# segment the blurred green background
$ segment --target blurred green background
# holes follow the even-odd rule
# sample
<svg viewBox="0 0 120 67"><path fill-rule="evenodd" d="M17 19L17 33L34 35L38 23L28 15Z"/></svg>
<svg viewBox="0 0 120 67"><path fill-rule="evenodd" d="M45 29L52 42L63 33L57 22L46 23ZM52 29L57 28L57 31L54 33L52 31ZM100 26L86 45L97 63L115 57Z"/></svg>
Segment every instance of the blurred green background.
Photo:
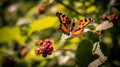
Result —
<svg viewBox="0 0 120 67"><path fill-rule="evenodd" d="M70 39L64 41L66 42L61 41L62 32L60 31L59 27L60 23L58 18L56 16L56 12L60 12L64 14L70 18L76 19L78 20L83 18L90 17L95 19L95 25L97 25L103 22L102 18L101 18L104 13L106 13L109 15L114 14L118 14L116 15L120 16L120 8L119 10L120 4L119 6L120 1L118 0L28 0L30 1L24 0L1 0L0 3L0 67L2 67L4 61L8 61L12 63L15 67L76 67L79 63L76 64L76 59L78 59L79 58L75 58L75 52L73 51L67 51L61 50L55 51L56 49L61 48L74 49L74 50L78 49L79 51L76 52L87 50L88 48L92 49L92 47L88 45L89 46L85 46L85 44L93 44L96 42L100 42L98 36L91 32L83 33L83 36L79 37L77 37ZM118 19L117 21L113 21L114 26L113 27L108 29L101 32L102 35L101 48L103 52L108 58L108 59L105 63L100 66L103 67L119 67L120 65L120 54L119 56L120 48L120 23ZM54 50L53 54L48 56L45 58L40 55L37 55L35 52L38 47L38 44L39 40L43 40L48 38L52 40L53 40L54 44L53 43ZM84 56L87 54L81 55L79 54L82 60L86 60ZM88 27L93 30L97 27L93 26ZM83 48L77 48L79 44L83 45ZM90 62L78 61L83 64L89 63ZM89 56L90 59L93 56ZM81 65L80 67L85 67ZM88 43L84 42L88 41ZM111 8L114 7L114 9Z"/></svg>

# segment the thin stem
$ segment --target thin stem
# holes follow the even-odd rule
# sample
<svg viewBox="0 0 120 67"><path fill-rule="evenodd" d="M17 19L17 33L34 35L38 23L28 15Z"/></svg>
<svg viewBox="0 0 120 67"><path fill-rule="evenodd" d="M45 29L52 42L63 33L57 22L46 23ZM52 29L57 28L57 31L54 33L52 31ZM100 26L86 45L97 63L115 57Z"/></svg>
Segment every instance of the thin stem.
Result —
<svg viewBox="0 0 120 67"><path fill-rule="evenodd" d="M81 15L85 15L81 13L80 13L74 9L70 7L62 2L58 0L54 0L56 1L64 6L72 11L74 11L76 14Z"/></svg>
<svg viewBox="0 0 120 67"><path fill-rule="evenodd" d="M62 50L69 51L74 51L75 52L77 50L71 49L67 49L63 48L59 48L54 51Z"/></svg>

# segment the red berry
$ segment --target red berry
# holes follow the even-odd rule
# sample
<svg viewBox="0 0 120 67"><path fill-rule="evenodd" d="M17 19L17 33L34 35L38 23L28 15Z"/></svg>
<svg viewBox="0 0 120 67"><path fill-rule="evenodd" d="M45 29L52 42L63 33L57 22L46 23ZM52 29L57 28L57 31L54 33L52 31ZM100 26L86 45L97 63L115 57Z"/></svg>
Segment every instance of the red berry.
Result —
<svg viewBox="0 0 120 67"><path fill-rule="evenodd" d="M38 9L38 13L41 14L43 14L45 11L45 5L44 4L40 4Z"/></svg>
<svg viewBox="0 0 120 67"><path fill-rule="evenodd" d="M45 39L45 42L48 43L52 43L50 39Z"/></svg>
<svg viewBox="0 0 120 67"><path fill-rule="evenodd" d="M47 54L42 54L43 57L47 57Z"/></svg>
<svg viewBox="0 0 120 67"><path fill-rule="evenodd" d="M115 18L116 20L119 19L118 15L116 15Z"/></svg>
<svg viewBox="0 0 120 67"><path fill-rule="evenodd" d="M52 54L52 51L51 51L47 54L50 55Z"/></svg>
<svg viewBox="0 0 120 67"><path fill-rule="evenodd" d="M115 17L115 14L114 14L110 16L110 21L113 21Z"/></svg>
<svg viewBox="0 0 120 67"><path fill-rule="evenodd" d="M5 58L2 62L2 67L15 67L15 61L14 60L9 58Z"/></svg>
<svg viewBox="0 0 120 67"><path fill-rule="evenodd" d="M27 54L29 51L28 49L24 48L21 52L21 57L24 58Z"/></svg>
<svg viewBox="0 0 120 67"><path fill-rule="evenodd" d="M42 49L38 48L36 51L37 54L42 54Z"/></svg>
<svg viewBox="0 0 120 67"><path fill-rule="evenodd" d="M53 47L51 46L49 46L49 50L52 51L53 49Z"/></svg>
<svg viewBox="0 0 120 67"><path fill-rule="evenodd" d="M41 46L42 44L43 46L43 41L41 39L38 44Z"/></svg>
<svg viewBox="0 0 120 67"><path fill-rule="evenodd" d="M104 13L101 18L104 20L107 20L107 15L108 14Z"/></svg>

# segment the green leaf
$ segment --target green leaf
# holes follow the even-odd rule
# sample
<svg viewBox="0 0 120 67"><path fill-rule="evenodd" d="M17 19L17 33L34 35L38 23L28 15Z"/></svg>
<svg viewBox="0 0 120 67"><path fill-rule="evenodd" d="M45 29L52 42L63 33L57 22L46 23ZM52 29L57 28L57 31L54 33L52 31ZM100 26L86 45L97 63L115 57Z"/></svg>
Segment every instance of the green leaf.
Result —
<svg viewBox="0 0 120 67"><path fill-rule="evenodd" d="M88 39L92 41L94 43L99 41L99 39L98 35L92 32L89 32L89 31L85 33L84 32L83 36Z"/></svg>
<svg viewBox="0 0 120 67"><path fill-rule="evenodd" d="M30 24L30 30L28 34L31 35L33 32L43 30L49 28L53 26L57 20L57 18L52 16L47 16L49 17L42 18L37 20Z"/></svg>
<svg viewBox="0 0 120 67"><path fill-rule="evenodd" d="M79 67L87 67L89 63L96 59L97 57L98 59L98 55L93 55L92 52L93 44L90 40L84 39L83 41L82 39L78 46L76 53L76 62L78 66Z"/></svg>
<svg viewBox="0 0 120 67"><path fill-rule="evenodd" d="M31 8L26 14L26 16L25 16L28 21L32 21L35 20L34 15L39 15L37 12L39 7L39 3L37 6L37 4Z"/></svg>
<svg viewBox="0 0 120 67"><path fill-rule="evenodd" d="M86 13L88 13L88 14L96 11L96 6L93 5L91 6L86 9Z"/></svg>
<svg viewBox="0 0 120 67"><path fill-rule="evenodd" d="M110 10L112 10L110 12L115 14L120 15L120 8L119 10L120 4L116 4L112 6Z"/></svg>
<svg viewBox="0 0 120 67"><path fill-rule="evenodd" d="M20 30L19 27L4 27L0 29L0 42L2 43L6 43L10 42L15 41L22 43L25 43L23 42L27 39L26 38L25 36L21 36Z"/></svg>

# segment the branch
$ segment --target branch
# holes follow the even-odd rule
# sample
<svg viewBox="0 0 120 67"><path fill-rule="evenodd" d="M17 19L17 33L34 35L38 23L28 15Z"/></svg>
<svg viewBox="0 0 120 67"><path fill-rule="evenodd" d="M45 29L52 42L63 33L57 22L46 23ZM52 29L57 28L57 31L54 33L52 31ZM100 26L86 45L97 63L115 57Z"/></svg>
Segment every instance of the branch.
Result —
<svg viewBox="0 0 120 67"><path fill-rule="evenodd" d="M69 51L74 51L75 52L77 50L71 49L67 49L63 48L59 48L54 51L62 50Z"/></svg>
<svg viewBox="0 0 120 67"><path fill-rule="evenodd" d="M80 13L74 9L70 7L62 2L58 0L54 0L56 1L64 6L70 10L75 12L76 14L81 15L85 15L81 13Z"/></svg>

